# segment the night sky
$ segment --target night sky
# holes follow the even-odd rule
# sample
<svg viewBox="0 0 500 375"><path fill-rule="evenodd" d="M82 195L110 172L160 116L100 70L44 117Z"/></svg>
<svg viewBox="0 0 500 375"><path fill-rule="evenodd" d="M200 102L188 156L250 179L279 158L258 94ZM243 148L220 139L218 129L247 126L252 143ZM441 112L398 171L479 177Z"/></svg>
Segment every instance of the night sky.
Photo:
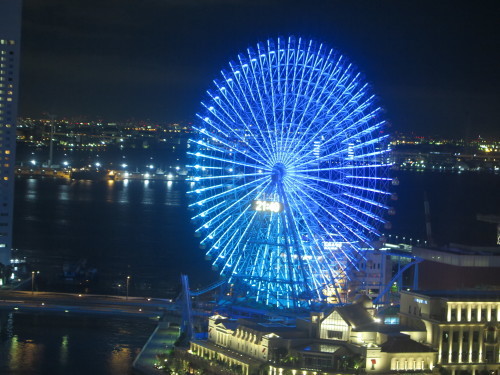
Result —
<svg viewBox="0 0 500 375"><path fill-rule="evenodd" d="M409 131L424 135L435 134L474 137L478 135L500 137L500 1L354 1L314 0L293 1L244 0L24 0L21 73L20 115L38 117L45 113L55 114L59 117L80 115L112 121L130 118L167 122L192 121L211 82L228 63L247 48L270 37L294 35L318 40L343 52L355 63L372 85L394 130Z"/></svg>

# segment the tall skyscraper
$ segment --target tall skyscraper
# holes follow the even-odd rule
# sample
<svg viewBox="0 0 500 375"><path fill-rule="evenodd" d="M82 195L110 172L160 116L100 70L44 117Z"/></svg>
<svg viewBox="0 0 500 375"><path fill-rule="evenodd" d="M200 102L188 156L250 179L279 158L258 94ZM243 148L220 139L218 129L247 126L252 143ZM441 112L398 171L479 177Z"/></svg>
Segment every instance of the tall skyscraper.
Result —
<svg viewBox="0 0 500 375"><path fill-rule="evenodd" d="M16 133L18 87L21 23L21 10L22 4L21 0L0 0L0 263L6 266L10 264L12 244L13 204Z"/></svg>

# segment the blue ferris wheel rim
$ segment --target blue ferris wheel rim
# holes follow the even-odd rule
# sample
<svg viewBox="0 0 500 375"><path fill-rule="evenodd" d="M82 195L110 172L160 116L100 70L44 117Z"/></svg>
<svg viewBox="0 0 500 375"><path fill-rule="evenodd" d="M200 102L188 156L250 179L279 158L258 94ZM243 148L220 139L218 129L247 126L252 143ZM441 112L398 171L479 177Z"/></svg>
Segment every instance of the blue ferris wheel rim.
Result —
<svg viewBox="0 0 500 375"><path fill-rule="evenodd" d="M197 209L193 221L214 267L230 279L241 280L248 286L247 294L262 302L287 307L300 301L325 300L325 288L331 288L337 295L365 249L372 248L371 242L380 236L379 227L385 223L384 214L390 209L387 205L389 178L388 146L381 109L375 105L376 99L353 65L338 52L313 41L290 37L286 39L271 39L242 55L226 69L208 92L195 127L197 135L190 143L191 171L191 207Z"/></svg>

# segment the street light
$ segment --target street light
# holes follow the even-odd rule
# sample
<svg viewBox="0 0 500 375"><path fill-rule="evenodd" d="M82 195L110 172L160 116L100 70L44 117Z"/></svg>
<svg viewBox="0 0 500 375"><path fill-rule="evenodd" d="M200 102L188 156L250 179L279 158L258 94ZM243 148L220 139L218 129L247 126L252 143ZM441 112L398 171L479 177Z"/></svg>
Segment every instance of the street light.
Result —
<svg viewBox="0 0 500 375"><path fill-rule="evenodd" d="M32 286L31 290L32 288L31 292L32 290L32 295L34 295L34 283L35 275L35 271L32 271L31 276ZM36 271L37 275L39 272L40 271Z"/></svg>
<svg viewBox="0 0 500 375"><path fill-rule="evenodd" d="M126 300L128 300L129 292L129 286L130 276L127 276L126 285Z"/></svg>

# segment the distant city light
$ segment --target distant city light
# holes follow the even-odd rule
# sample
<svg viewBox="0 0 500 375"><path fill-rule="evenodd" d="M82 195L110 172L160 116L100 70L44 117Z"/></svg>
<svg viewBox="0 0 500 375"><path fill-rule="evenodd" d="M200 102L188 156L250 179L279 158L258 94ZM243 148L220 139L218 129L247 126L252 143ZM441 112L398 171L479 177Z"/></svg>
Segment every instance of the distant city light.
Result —
<svg viewBox="0 0 500 375"><path fill-rule="evenodd" d="M100 167L101 165L101 163L100 162L96 162L95 165L96 167Z"/></svg>
<svg viewBox="0 0 500 375"><path fill-rule="evenodd" d="M124 162L121 166L123 167L121 168L126 168L128 165L125 163Z"/></svg>
<svg viewBox="0 0 500 375"><path fill-rule="evenodd" d="M31 160L31 164L34 165L36 165L36 160Z"/></svg>

